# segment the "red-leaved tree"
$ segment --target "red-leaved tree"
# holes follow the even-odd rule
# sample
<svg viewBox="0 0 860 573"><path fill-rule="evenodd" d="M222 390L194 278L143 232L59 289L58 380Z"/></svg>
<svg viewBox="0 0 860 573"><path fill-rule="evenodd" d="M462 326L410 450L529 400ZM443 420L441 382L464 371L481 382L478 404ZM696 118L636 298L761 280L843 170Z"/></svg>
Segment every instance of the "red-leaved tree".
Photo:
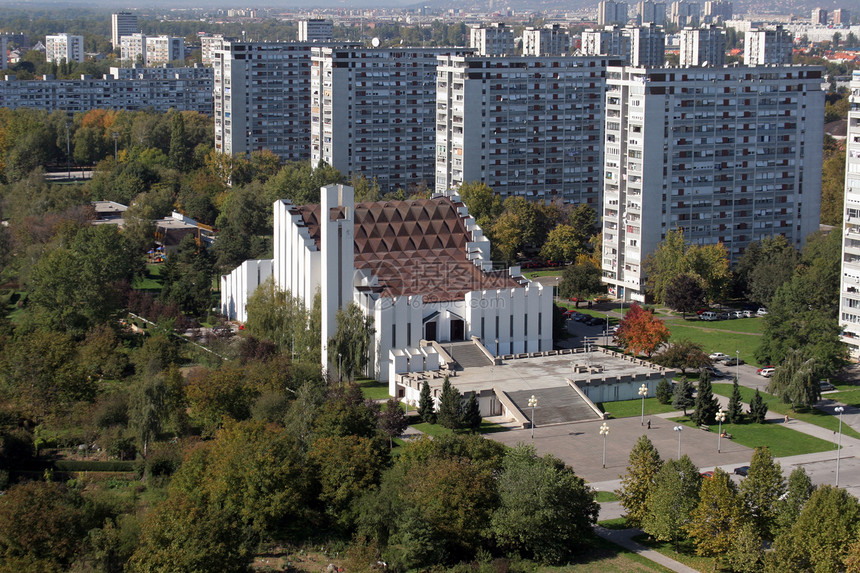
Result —
<svg viewBox="0 0 860 573"><path fill-rule="evenodd" d="M663 320L654 316L652 311L646 311L634 302L621 321L616 336L620 346L633 354L644 354L649 357L664 343L670 339L670 333Z"/></svg>

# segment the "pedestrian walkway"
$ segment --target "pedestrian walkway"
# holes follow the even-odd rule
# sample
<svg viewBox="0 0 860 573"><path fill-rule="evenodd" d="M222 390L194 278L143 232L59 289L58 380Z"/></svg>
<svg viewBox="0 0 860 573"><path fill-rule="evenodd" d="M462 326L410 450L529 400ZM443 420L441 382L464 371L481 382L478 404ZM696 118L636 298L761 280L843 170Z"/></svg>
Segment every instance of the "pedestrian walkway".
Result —
<svg viewBox="0 0 860 573"><path fill-rule="evenodd" d="M656 551L650 549L632 540L633 537L642 533L639 529L612 530L597 526L594 529L595 533L602 538L612 542L647 559L679 573L699 573L696 569L691 568Z"/></svg>

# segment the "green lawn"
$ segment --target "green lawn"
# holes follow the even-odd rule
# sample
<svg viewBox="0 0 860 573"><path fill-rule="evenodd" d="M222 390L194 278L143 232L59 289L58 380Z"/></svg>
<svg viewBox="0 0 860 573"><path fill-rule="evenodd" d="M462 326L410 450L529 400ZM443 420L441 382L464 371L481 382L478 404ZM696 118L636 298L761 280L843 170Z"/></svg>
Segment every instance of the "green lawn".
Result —
<svg viewBox="0 0 860 573"><path fill-rule="evenodd" d="M162 286L161 277L161 269L162 265L158 264L147 264L145 276L137 279L132 283L132 287L139 290L161 290Z"/></svg>
<svg viewBox="0 0 860 573"><path fill-rule="evenodd" d="M674 545L670 542L661 542L654 540L647 535L643 534L642 535L634 536L633 540L645 546L698 571L705 573L710 573L717 570L714 558L702 557L695 554L695 545L689 540L682 540L679 545L679 551L676 553Z"/></svg>
<svg viewBox="0 0 860 573"><path fill-rule="evenodd" d="M782 457L828 451L835 449L833 442L820 439L794 430L779 424L772 423L762 424L747 423L749 424L722 424L723 430L733 436L733 441L750 448L767 446L774 457ZM687 417L671 419L690 427L695 431L703 431ZM717 440L718 424L710 425L715 441Z"/></svg>
<svg viewBox="0 0 860 573"><path fill-rule="evenodd" d="M757 364L755 357L755 352L760 343L760 336L753 334L746 334L739 332L723 332L691 326L674 324L670 321L667 325L671 333L671 340L684 339L689 339L702 345L704 351L708 354L719 351L731 356L735 356L735 351L739 349L741 359L750 364ZM731 322L740 322L738 321L723 321L724 323Z"/></svg>
<svg viewBox="0 0 860 573"><path fill-rule="evenodd" d="M688 319L684 320L680 316L665 320L670 329L674 325L696 327L708 330L725 331L753 334L760 334L763 326L764 322L761 318L749 318L715 321L702 321L697 319L690 319L688 314Z"/></svg>
<svg viewBox="0 0 860 573"><path fill-rule="evenodd" d="M515 570L532 571L539 573L637 573L660 572L670 572L672 571L635 553L627 550L609 541L595 536L585 541L585 546L577 552L575 561L566 566L560 567L541 566L535 567L529 567L530 562L522 562L522 568Z"/></svg>
<svg viewBox="0 0 860 573"><path fill-rule="evenodd" d="M600 502L611 502L618 501L618 497L613 492L609 491L595 491L595 501Z"/></svg>
<svg viewBox="0 0 860 573"><path fill-rule="evenodd" d="M828 398L849 405L856 407L860 407L860 388L852 385L837 385L837 387L840 391L836 393L829 393L825 395Z"/></svg>
<svg viewBox="0 0 860 573"><path fill-rule="evenodd" d="M532 271L524 272L523 276L528 279L532 279L537 277L554 276L561 276L563 272L563 268L557 268L552 270Z"/></svg>
<svg viewBox="0 0 860 573"><path fill-rule="evenodd" d="M799 407L793 412L790 405L784 403L775 396L765 393L760 393L770 411L788 415L792 418L807 422L830 430L834 432L838 431L839 421L837 416L816 409ZM732 390L732 384L721 383L712 385L714 392L723 396L730 397ZM741 397L744 403L749 404L754 394L754 390L740 386ZM844 435L860 439L860 433L844 423L842 429ZM839 394L830 394L836 399Z"/></svg>
<svg viewBox="0 0 860 573"><path fill-rule="evenodd" d="M598 525L611 530L621 530L629 528L625 517L620 517L606 520L598 521Z"/></svg>
<svg viewBox="0 0 860 573"><path fill-rule="evenodd" d="M444 427L438 424L430 424L422 421L421 423L411 424L412 427L427 435L434 437L449 435L456 431ZM483 420L479 429L480 434L503 432L509 429L505 427L485 420ZM457 433L468 433L468 430L456 430Z"/></svg>
<svg viewBox="0 0 860 573"><path fill-rule="evenodd" d="M364 398L374 400L386 400L389 398L388 385L374 381L369 381L367 382L359 382L358 384Z"/></svg>
<svg viewBox="0 0 860 573"><path fill-rule="evenodd" d="M640 417L642 410L642 399L629 400L600 403L596 404L603 412L609 412L612 418ZM654 415L667 412L671 412L676 410L671 403L666 405L662 404L655 398L645 398L645 415Z"/></svg>

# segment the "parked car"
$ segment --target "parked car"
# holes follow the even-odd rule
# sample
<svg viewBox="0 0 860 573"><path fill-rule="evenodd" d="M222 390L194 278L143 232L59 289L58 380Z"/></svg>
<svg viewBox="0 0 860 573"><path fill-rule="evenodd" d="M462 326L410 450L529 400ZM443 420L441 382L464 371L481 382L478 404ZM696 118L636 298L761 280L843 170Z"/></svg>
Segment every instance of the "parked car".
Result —
<svg viewBox="0 0 860 573"><path fill-rule="evenodd" d="M567 318L572 318L576 315L578 314L575 310L569 309L565 311L564 311L563 315Z"/></svg>
<svg viewBox="0 0 860 573"><path fill-rule="evenodd" d="M719 313L717 317L718 320L726 320L734 318L733 314L726 312L722 312L724 313Z"/></svg>
<svg viewBox="0 0 860 573"><path fill-rule="evenodd" d="M750 468L749 466L742 466L735 468L734 472L736 475L743 476L747 476Z"/></svg>
<svg viewBox="0 0 860 573"><path fill-rule="evenodd" d="M720 361L730 357L729 356L723 353L719 352L716 352L709 355L709 358L714 361Z"/></svg>
<svg viewBox="0 0 860 573"><path fill-rule="evenodd" d="M581 322L586 322L590 317L590 315L582 314L583 313L578 313L572 318L575 320Z"/></svg>
<svg viewBox="0 0 860 573"><path fill-rule="evenodd" d="M739 311L735 311L731 314L733 314L734 318L745 318L746 316L744 311L737 310Z"/></svg>
<svg viewBox="0 0 860 573"><path fill-rule="evenodd" d="M735 357L730 357L722 361L726 366L730 366L743 365L745 362L741 359L739 359Z"/></svg>
<svg viewBox="0 0 860 573"><path fill-rule="evenodd" d="M755 311L751 310L745 310L743 311L744 317L751 318L756 316L756 315Z"/></svg>
<svg viewBox="0 0 860 573"><path fill-rule="evenodd" d="M717 313L710 311L706 311L699 315L700 320L710 321L714 321L719 319Z"/></svg>
<svg viewBox="0 0 860 573"><path fill-rule="evenodd" d="M775 368L775 366L773 365L769 365L757 369L757 374L761 374L763 370L770 368L771 369Z"/></svg>
<svg viewBox="0 0 860 573"><path fill-rule="evenodd" d="M710 471L701 472L700 474L702 478L712 479L714 476L714 471Z"/></svg>
<svg viewBox="0 0 860 573"><path fill-rule="evenodd" d="M832 391L836 390L835 386L830 383L830 382L826 380L822 380L820 382L819 381L820 391L824 392L825 391Z"/></svg>
<svg viewBox="0 0 860 573"><path fill-rule="evenodd" d="M772 376L775 370L775 369L771 367L769 368L764 368L758 373L762 376L768 378Z"/></svg>
<svg viewBox="0 0 860 573"><path fill-rule="evenodd" d="M766 308L762 307L758 309L756 313L759 316L764 316L768 314L768 312Z"/></svg>

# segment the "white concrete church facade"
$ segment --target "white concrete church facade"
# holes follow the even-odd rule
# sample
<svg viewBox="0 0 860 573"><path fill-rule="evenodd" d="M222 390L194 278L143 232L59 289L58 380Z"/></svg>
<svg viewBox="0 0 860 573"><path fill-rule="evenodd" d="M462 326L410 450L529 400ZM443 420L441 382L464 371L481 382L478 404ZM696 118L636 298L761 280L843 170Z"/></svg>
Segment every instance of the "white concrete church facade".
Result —
<svg viewBox="0 0 860 573"><path fill-rule="evenodd" d="M221 312L231 320L247 320L245 304L258 285L273 275L275 286L300 298L309 309L318 290L321 296L322 332L322 364L326 367L327 341L335 334L337 310L353 302L374 319L374 340L371 346L368 375L392 385L398 373L439 369L439 356L432 343L478 339L491 355L543 352L552 349L553 290L520 277L517 267L504 271L492 271L489 241L457 195L416 200L355 203L353 188L341 184L321 188L321 205L296 206L284 199L274 203L274 260L249 260L221 279Z"/></svg>

